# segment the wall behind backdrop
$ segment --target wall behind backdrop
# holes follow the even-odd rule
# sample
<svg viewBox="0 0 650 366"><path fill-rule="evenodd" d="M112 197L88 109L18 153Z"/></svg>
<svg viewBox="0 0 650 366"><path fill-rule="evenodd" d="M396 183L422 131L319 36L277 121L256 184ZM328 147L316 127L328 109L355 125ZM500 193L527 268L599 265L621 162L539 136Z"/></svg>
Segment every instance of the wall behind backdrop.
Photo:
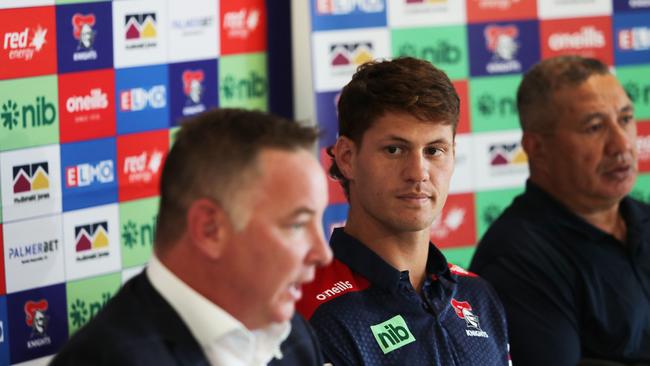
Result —
<svg viewBox="0 0 650 366"><path fill-rule="evenodd" d="M282 74L291 66L279 55L291 45L288 39L268 37L273 29L288 26L288 3L280 1L267 8L264 0L173 0L105 1L1 0L0 9L0 243L4 254L0 259L0 364L43 364L76 331L104 306L125 280L140 271L150 256L155 228L160 170L179 120L215 106L235 106L268 110L269 104L281 106L271 110L291 115L290 78ZM519 146L514 94L521 73L540 58L566 52L594 55L612 65L634 101L639 124L641 174L633 195L650 202L650 0L338 0L294 0L293 7L294 41L303 39L307 48L295 47L296 91L308 86L309 93L296 92L297 117L317 122L326 132L320 146L330 145L336 137L335 98L358 64L373 58L409 55L427 59L446 71L457 85L464 106L457 139L457 164L451 195L440 220L433 225L432 238L455 263L467 264L479 235L521 189L527 173L526 158ZM327 232L344 221L347 206L335 181L330 184L331 204L324 219ZM272 23L272 13L284 12L287 22ZM285 84L277 92L270 86L274 78Z"/></svg>
<svg viewBox="0 0 650 366"><path fill-rule="evenodd" d="M650 0L311 0L309 4L296 0L294 4L294 38L294 49L299 51L294 57L295 69L300 68L299 60L308 52L311 56L312 81L297 85L303 92L295 94L297 113L302 118L314 117L326 132L321 142L321 160L326 167L330 164L323 148L334 144L337 132L336 103L341 88L349 81L357 66L371 59L411 56L428 60L446 72L453 81L461 99L461 116L456 139L456 167L451 184L451 193L441 215L432 226L431 240L442 248L449 261L464 266L468 265L477 243L487 228L516 195L522 192L528 175L527 158L520 144L520 133L515 100L516 90L524 72L541 59L562 54L577 54L599 58L612 68L633 101L638 125L639 167L641 172L632 195L650 203ZM338 183L330 182L330 205L326 213L326 233L345 222L348 207Z"/></svg>

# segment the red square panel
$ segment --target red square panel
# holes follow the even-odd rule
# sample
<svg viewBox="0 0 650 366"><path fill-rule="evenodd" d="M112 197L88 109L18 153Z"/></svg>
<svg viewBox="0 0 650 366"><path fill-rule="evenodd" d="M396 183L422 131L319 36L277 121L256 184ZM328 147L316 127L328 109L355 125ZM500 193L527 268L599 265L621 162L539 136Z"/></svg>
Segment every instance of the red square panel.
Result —
<svg viewBox="0 0 650 366"><path fill-rule="evenodd" d="M265 51L267 47L266 42L266 9L264 0L242 0L238 1L220 1L221 31L221 54L226 55L233 54L259 52Z"/></svg>
<svg viewBox="0 0 650 366"><path fill-rule="evenodd" d="M542 58L547 58L560 55L567 55L574 54L586 57L591 57L599 59L608 65L613 65L612 21L610 16L604 17L596 17L550 20L540 21L540 31L542 54Z"/></svg>
<svg viewBox="0 0 650 366"><path fill-rule="evenodd" d="M512 20L531 19L536 18L537 12L537 5L536 0L467 0L467 14L469 22L506 21Z"/></svg>
<svg viewBox="0 0 650 366"><path fill-rule="evenodd" d="M0 10L0 79L53 74L57 72L56 31L55 6L46 7L37 7Z"/></svg>
<svg viewBox="0 0 650 366"><path fill-rule="evenodd" d="M159 183L165 158L168 152L169 134L167 130L149 132L120 136L117 139L118 179L118 197L120 202L159 195Z"/></svg>
<svg viewBox="0 0 650 366"><path fill-rule="evenodd" d="M59 75L59 100L60 122L60 142L70 142L97 138L114 136L116 129L115 121L114 88L114 69L109 69L102 70L72 73Z"/></svg>
<svg viewBox="0 0 650 366"><path fill-rule="evenodd" d="M449 195L442 212L432 225L431 230L431 240L438 248L445 248L463 246L474 245L476 241L476 228L474 202L474 194L470 193Z"/></svg>

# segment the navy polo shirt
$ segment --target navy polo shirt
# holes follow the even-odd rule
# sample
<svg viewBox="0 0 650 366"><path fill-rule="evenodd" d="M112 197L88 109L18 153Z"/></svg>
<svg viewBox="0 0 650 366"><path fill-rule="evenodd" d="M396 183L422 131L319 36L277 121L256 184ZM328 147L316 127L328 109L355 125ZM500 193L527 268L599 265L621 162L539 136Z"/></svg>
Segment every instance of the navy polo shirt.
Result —
<svg viewBox="0 0 650 366"><path fill-rule="evenodd" d="M363 244L340 229L335 229L330 242L336 259L329 266L318 270L315 281L303 287L304 297L298 305L298 311L310 321L321 343L326 361L338 365L507 365L509 361L506 322L502 307L493 289L480 278L453 265L448 265L444 256L434 245L430 245L426 268L427 275L419 295L411 285L408 271L399 272Z"/></svg>
<svg viewBox="0 0 650 366"><path fill-rule="evenodd" d="M593 226L574 214L544 191L529 181L524 194L517 197L485 234L478 247L470 268L492 284L503 302L508 318L512 358L515 365L539 365L574 366L582 358L601 359L625 363L650 364L650 206L627 197L620 203L620 211L627 225L627 239L625 243Z"/></svg>

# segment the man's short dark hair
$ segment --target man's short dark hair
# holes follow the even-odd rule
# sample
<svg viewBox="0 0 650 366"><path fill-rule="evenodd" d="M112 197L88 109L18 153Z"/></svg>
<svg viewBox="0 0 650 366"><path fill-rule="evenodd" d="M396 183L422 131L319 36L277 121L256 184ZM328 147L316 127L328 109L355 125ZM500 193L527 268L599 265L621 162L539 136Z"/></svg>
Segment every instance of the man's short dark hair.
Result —
<svg viewBox="0 0 650 366"><path fill-rule="evenodd" d="M460 100L448 76L429 62L409 57L403 57L388 61L373 61L361 65L350 81L342 90L338 104L339 135L351 139L357 147L361 146L364 133L371 127L376 120L388 112L409 114L424 122L434 122L451 125L454 135L459 118ZM348 195L349 181L343 176L334 159L329 172L331 177L339 181ZM333 158L331 146L327 153Z"/></svg>
<svg viewBox="0 0 650 366"><path fill-rule="evenodd" d="M186 218L187 210L193 201L200 198L210 198L221 204L234 221L233 212L236 202L232 202L237 192L251 185L251 176L257 172L257 157L264 148L292 151L302 149L310 150L314 145L318 137L318 131L314 128L300 125L296 122L262 112L239 109L215 109L201 114L182 124L175 141L165 161L160 184L160 202L156 238L156 247L160 249L177 240L186 229Z"/></svg>
<svg viewBox="0 0 650 366"><path fill-rule="evenodd" d="M594 75L604 75L610 73L607 65L597 59L571 55L551 58L541 61L529 70L524 76L517 93L517 103L520 124L523 131L540 132L552 131L554 127L552 123L555 119L552 97L555 92L566 87L576 87Z"/></svg>

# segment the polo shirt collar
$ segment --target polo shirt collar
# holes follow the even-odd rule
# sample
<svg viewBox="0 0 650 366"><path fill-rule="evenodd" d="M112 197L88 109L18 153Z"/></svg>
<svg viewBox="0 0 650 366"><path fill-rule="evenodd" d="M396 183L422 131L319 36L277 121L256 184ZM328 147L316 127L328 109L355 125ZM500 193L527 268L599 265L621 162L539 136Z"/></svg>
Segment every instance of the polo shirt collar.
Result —
<svg viewBox="0 0 650 366"><path fill-rule="evenodd" d="M333 232L330 241L332 249L336 258L345 264L351 269L365 278L375 285L391 290L399 288L400 280L405 278L407 271L401 272L393 267L359 240L345 232L343 228L336 228ZM445 277L451 281L455 281L449 270L445 257L431 242L429 248L426 269L429 278Z"/></svg>
<svg viewBox="0 0 650 366"><path fill-rule="evenodd" d="M606 238L612 238L612 236L589 223L568 209L568 208L530 180L526 181L526 196L534 202L535 206L543 212L549 213L548 217L562 225L566 226L580 233L591 240L602 240ZM620 203L620 210L628 229L628 238L630 238L630 234L642 236L643 231L647 227L650 219L645 211L634 201L626 195Z"/></svg>

